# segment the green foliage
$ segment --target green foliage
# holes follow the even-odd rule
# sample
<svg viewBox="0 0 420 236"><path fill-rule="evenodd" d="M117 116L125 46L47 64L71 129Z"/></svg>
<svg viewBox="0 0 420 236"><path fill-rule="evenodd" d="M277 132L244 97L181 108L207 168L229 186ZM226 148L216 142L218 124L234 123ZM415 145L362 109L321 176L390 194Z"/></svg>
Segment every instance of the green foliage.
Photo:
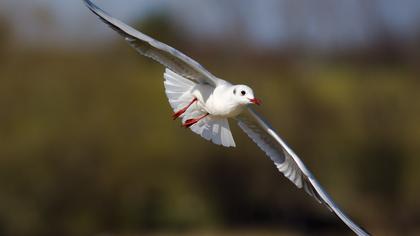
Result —
<svg viewBox="0 0 420 236"><path fill-rule="evenodd" d="M171 44L178 40L176 35L181 35L176 31L174 22L172 22L170 17L169 17L167 12L159 11L154 12L148 14L150 15L144 19L140 21L136 24L138 29L142 29L142 31L155 38L159 38L161 41L166 42Z"/></svg>
<svg viewBox="0 0 420 236"><path fill-rule="evenodd" d="M293 222L314 222L342 233L346 228L334 228L338 220L278 174L264 154L235 127L234 133L239 149L225 149L211 144L181 127L178 121L171 121L171 111L163 92L162 75L163 69L158 65L137 58L135 54L116 51L112 54L55 53L49 52L12 54L0 67L0 235L93 235L106 232L120 234L162 231L187 232L194 229L244 226L249 227L293 227ZM357 215L360 222L372 227L382 227L392 219L393 226L418 213L418 201L420 194L418 183L420 119L420 84L413 70L399 65L367 67L350 64L340 65L332 63L319 64L313 67L289 66L268 67L257 63L253 66L228 68L217 61L209 61L225 79L250 84L264 101L261 110L303 159L336 200L351 215Z"/></svg>

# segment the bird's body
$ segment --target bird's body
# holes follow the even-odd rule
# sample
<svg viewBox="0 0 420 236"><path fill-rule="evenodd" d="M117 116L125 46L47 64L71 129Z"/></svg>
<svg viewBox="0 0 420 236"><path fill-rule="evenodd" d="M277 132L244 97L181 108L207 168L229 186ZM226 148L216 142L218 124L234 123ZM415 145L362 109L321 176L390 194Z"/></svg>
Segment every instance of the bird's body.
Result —
<svg viewBox="0 0 420 236"><path fill-rule="evenodd" d="M166 91L165 92L174 111L173 119L182 118L184 126L191 128L192 131L200 135L205 139L213 141L213 143L227 147L234 147L236 146L228 124L228 118L234 118L242 113L246 105L254 103L258 104L260 101L254 97L252 90L248 86L242 85L233 85L223 80L219 79L216 86L208 84L194 83L172 71L167 69L164 75L165 79L164 83Z"/></svg>
<svg viewBox="0 0 420 236"><path fill-rule="evenodd" d="M100 9L89 0L83 0L87 7L103 21L120 34L140 53L145 56L153 59L165 66L164 81L165 91L171 106L174 112L173 119L181 118L183 126L189 128L194 132L216 144L231 147L236 147L229 125L228 118L236 121L240 127L274 163L278 170L298 187L302 188L319 202L324 204L332 211L352 230L358 235L369 235L366 231L353 222L333 201L301 160L274 130L271 126L260 114L250 107L253 104L260 105L260 100L254 97L253 89L245 85L234 85L213 75L192 59L179 51L144 34L119 21Z"/></svg>
<svg viewBox="0 0 420 236"><path fill-rule="evenodd" d="M243 106L237 103L233 102L234 101L229 102L229 98L231 94L232 85L227 84L212 88L208 88L211 86L203 85L197 86L197 90L193 91L193 95L197 97L199 101L203 93L205 97L210 91L210 95L205 99L203 103L203 107L211 116L221 118L233 118L240 114L243 110Z"/></svg>

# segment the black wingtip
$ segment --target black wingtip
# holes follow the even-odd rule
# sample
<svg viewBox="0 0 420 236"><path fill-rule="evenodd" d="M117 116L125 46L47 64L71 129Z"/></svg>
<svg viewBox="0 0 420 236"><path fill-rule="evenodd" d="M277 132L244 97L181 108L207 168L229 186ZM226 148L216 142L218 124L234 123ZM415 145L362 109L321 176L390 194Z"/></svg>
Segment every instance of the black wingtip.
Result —
<svg viewBox="0 0 420 236"><path fill-rule="evenodd" d="M89 9L90 10L97 15L98 15L97 11L101 11L101 9L92 2L89 0L82 0L83 2Z"/></svg>
<svg viewBox="0 0 420 236"><path fill-rule="evenodd" d="M94 13L95 13L96 15L95 10L97 7L89 0L82 0L85 6Z"/></svg>
<svg viewBox="0 0 420 236"><path fill-rule="evenodd" d="M91 7L93 3L88 0L82 0L85 5L90 8Z"/></svg>

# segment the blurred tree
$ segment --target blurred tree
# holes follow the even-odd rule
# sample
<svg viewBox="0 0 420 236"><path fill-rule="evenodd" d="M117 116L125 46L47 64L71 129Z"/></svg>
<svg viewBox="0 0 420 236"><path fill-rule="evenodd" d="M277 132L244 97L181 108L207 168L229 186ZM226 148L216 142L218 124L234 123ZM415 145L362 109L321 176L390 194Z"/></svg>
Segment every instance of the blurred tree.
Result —
<svg viewBox="0 0 420 236"><path fill-rule="evenodd" d="M4 17L0 16L0 61L4 56L4 54L8 44L9 44L10 34L10 28L8 23Z"/></svg>
<svg viewBox="0 0 420 236"><path fill-rule="evenodd" d="M175 45L181 41L180 32L176 28L175 22L171 20L170 14L165 11L155 11L151 13L144 19L140 19L134 24L135 28L136 28L158 40L170 45Z"/></svg>

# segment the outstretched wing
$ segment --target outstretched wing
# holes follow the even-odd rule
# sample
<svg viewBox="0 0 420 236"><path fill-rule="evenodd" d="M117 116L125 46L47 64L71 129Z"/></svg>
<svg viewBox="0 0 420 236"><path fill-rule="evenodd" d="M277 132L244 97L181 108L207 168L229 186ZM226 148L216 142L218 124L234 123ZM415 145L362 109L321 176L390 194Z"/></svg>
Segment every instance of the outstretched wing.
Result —
<svg viewBox="0 0 420 236"><path fill-rule="evenodd" d="M308 194L314 197L319 202L324 204L332 211L352 230L358 235L369 235L366 231L357 225L334 203L332 199L310 172L299 157L293 152L266 121L252 108L248 107L248 112L237 117L238 124L241 128L270 158L281 172L299 188L304 188Z"/></svg>
<svg viewBox="0 0 420 236"><path fill-rule="evenodd" d="M189 57L177 50L146 35L138 31L117 19L112 17L94 4L89 0L83 0L87 7L103 21L125 38L129 43L132 46L143 55L152 58L169 69L186 78L204 84L209 84L215 87L221 80L217 78L209 72L198 63Z"/></svg>

